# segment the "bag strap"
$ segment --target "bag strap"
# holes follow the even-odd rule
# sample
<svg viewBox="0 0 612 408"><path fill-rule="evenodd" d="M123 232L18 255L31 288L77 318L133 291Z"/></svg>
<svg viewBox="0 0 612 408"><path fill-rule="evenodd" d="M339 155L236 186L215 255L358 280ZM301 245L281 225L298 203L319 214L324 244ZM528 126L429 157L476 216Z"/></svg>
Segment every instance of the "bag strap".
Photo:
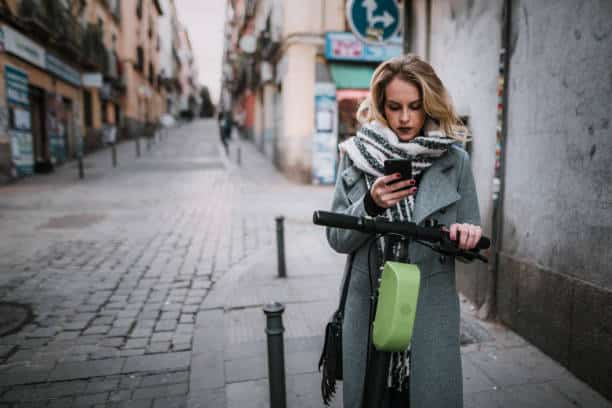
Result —
<svg viewBox="0 0 612 408"><path fill-rule="evenodd" d="M338 308L336 313L343 316L347 297L350 280L352 266L354 255L354 253L352 253L347 256L347 260L345 265L344 278L340 300Z"/></svg>

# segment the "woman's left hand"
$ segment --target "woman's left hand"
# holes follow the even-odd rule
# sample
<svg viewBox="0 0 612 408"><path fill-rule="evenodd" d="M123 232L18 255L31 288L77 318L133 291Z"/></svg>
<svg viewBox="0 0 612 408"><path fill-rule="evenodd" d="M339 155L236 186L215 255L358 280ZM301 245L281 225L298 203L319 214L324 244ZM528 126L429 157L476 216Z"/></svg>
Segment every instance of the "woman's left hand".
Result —
<svg viewBox="0 0 612 408"><path fill-rule="evenodd" d="M449 233L451 241L457 241L457 238L459 238L458 243L458 247L463 250L468 250L472 249L476 246L480 239L482 235L482 230L480 226L469 224L451 224Z"/></svg>

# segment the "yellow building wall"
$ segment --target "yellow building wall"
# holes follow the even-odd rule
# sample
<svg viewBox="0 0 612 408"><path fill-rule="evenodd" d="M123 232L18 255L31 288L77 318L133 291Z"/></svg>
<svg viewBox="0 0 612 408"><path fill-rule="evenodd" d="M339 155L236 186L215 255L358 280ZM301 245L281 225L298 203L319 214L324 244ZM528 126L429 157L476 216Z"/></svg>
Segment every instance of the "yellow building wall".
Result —
<svg viewBox="0 0 612 408"><path fill-rule="evenodd" d="M157 24L158 18L157 11L152 0L144 0L141 20L136 16L136 1L122 1L122 34L119 46L122 55L123 69L126 81L126 90L124 110L125 116L141 123L148 121L157 121L163 111L162 96L155 86L148 82L149 62L153 65L155 76L155 84L159 69L159 57L157 49L157 41L158 29ZM137 60L137 47L140 43L143 48L143 73L138 71L133 67ZM153 25L152 36L149 37L149 25L151 21ZM147 88L151 90L150 95L142 90Z"/></svg>
<svg viewBox="0 0 612 408"><path fill-rule="evenodd" d="M289 46L283 58L287 58L287 71L282 83L283 101L283 130L279 138L279 149L282 157L281 165L290 177L308 182L310 181L312 150L312 139L314 124L314 95L316 46L308 44L297 44Z"/></svg>

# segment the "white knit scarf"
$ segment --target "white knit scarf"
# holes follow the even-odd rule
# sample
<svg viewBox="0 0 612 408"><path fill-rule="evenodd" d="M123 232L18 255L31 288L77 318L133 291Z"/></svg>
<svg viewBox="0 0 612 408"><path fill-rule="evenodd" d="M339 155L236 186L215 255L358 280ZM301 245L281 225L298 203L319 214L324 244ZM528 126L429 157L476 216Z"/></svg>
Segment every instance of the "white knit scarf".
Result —
<svg viewBox="0 0 612 408"><path fill-rule="evenodd" d="M442 156L447 152L450 145L457 141L445 135L433 121L428 119L425 125L423 136L418 136L407 142L402 142L392 130L378 121L372 121L362 126L354 137L350 138L339 145L340 152L348 155L355 166L365 173L368 190L376 179L384 174L384 161L388 159L410 159L412 163L412 172L413 178L418 176L433 164L434 160ZM401 221L413 221L414 196L410 196L397 204L394 208L387 211L387 217L392 220Z"/></svg>

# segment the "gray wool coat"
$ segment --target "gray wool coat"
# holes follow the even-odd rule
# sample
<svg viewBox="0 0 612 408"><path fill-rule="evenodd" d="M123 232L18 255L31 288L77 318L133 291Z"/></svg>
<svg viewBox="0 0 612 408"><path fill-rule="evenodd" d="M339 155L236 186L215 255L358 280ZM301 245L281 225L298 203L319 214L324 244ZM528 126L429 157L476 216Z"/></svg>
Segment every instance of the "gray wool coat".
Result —
<svg viewBox="0 0 612 408"><path fill-rule="evenodd" d="M463 392L459 337L460 310L455 283L454 260L440 255L421 245L412 243L409 249L412 262L418 264L421 271L421 284L411 347L410 404L411 408L451 408L463 406ZM334 228L327 228L327 237L332 248L341 253L354 253L343 326L343 399L345 408L359 408L361 403L367 350L369 298L367 242L370 236L365 233ZM466 223L481 225L476 191L467 153L454 144L444 156L436 160L422 176L415 200L414 221L422 225L427 218L434 218L441 224ZM333 212L357 216L366 216L363 200L367 190L363 173L354 166L345 154L341 159L332 205ZM377 260L371 259L373 269Z"/></svg>

